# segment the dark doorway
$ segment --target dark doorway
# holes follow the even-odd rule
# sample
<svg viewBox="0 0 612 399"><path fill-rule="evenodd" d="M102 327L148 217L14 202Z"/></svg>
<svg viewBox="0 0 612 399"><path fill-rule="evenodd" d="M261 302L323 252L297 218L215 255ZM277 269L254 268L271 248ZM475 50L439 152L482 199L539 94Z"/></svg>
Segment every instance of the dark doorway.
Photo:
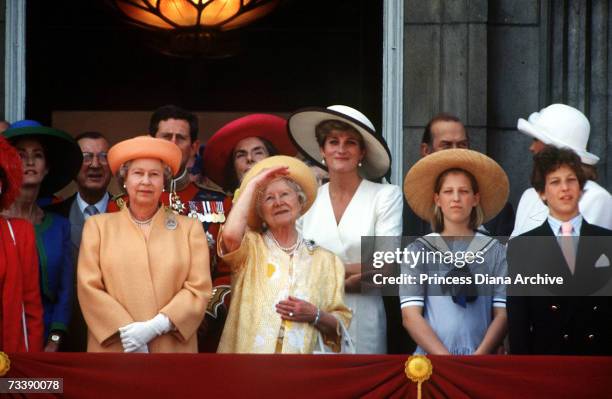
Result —
<svg viewBox="0 0 612 399"><path fill-rule="evenodd" d="M176 103L194 111L289 112L304 106L343 103L361 109L380 128L382 105L382 0L284 0L275 12L240 32L241 52L233 57L215 60L175 58L163 55L143 44L134 27L125 24L103 0L65 0L58 2L28 1L27 6L27 69L26 116L50 124L53 111L103 110L114 111L150 111L163 104Z"/></svg>

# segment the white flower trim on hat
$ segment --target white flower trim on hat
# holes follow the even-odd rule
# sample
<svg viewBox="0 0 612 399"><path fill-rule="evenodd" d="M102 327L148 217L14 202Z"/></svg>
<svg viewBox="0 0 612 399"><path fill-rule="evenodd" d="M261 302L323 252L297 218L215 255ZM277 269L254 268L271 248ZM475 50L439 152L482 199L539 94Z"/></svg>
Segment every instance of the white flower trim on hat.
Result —
<svg viewBox="0 0 612 399"><path fill-rule="evenodd" d="M517 123L517 129L521 132L543 142L548 145L552 145L558 148L569 148L575 152L580 156L583 163L590 165L594 165L599 161L599 157L591 153L586 150L590 132L590 125L588 120L584 114L578 110L565 104L553 104L537 112L532 113L527 120L520 118Z"/></svg>
<svg viewBox="0 0 612 399"><path fill-rule="evenodd" d="M321 162L320 148L315 136L315 129L318 124L326 120L336 120L347 123L356 129L362 135L366 148L366 153L359 172L367 179L377 179L386 175L391 165L391 157L381 137L377 135L374 127L370 120L359 111L351 107L343 105L333 105L326 108L310 108L299 110L288 119L288 128L290 136L296 145L313 161L322 168L327 169Z"/></svg>

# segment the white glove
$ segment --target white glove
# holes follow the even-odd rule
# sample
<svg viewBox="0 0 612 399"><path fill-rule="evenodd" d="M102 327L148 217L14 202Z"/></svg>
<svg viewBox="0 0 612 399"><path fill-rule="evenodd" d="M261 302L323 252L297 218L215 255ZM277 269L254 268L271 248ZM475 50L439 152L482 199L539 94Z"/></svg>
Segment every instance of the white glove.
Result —
<svg viewBox="0 0 612 399"><path fill-rule="evenodd" d="M130 352L141 351L141 347L147 345L150 341L156 337L169 332L172 330L172 324L167 316L161 313L154 317L154 318L144 322L135 322L119 328L120 335L122 344L125 352Z"/></svg>

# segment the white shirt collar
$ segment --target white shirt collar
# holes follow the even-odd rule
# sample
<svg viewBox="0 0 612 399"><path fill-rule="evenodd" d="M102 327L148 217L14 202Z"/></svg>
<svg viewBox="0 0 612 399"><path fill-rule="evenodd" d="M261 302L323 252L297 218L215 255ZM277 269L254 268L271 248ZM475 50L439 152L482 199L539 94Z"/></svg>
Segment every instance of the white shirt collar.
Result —
<svg viewBox="0 0 612 399"><path fill-rule="evenodd" d="M550 226L556 237L560 237L562 233L561 232L561 226L563 222L557 219L550 215L549 215L547 219ZM580 236L580 231L582 224L583 218L580 213L569 221L572 225L573 229L572 236Z"/></svg>

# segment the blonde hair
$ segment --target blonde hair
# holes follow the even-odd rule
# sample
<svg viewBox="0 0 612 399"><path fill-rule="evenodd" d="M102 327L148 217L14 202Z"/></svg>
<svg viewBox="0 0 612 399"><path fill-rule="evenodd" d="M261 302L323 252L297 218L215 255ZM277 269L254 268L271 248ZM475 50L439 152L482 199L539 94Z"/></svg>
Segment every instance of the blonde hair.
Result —
<svg viewBox="0 0 612 399"><path fill-rule="evenodd" d="M440 174L437 179L434 188L434 193L438 195L445 178L450 174L459 173L465 175L471 183L473 193L475 194L479 193L478 183L475 177L469 172L460 168L453 168L445 171ZM473 230L477 230L478 227L484 223L484 212L479 202L472 210L470 214L470 218L468 223L468 227ZM430 222L433 233L434 232L441 233L444 229L444 216L440 208L435 203L433 206L433 213Z"/></svg>

